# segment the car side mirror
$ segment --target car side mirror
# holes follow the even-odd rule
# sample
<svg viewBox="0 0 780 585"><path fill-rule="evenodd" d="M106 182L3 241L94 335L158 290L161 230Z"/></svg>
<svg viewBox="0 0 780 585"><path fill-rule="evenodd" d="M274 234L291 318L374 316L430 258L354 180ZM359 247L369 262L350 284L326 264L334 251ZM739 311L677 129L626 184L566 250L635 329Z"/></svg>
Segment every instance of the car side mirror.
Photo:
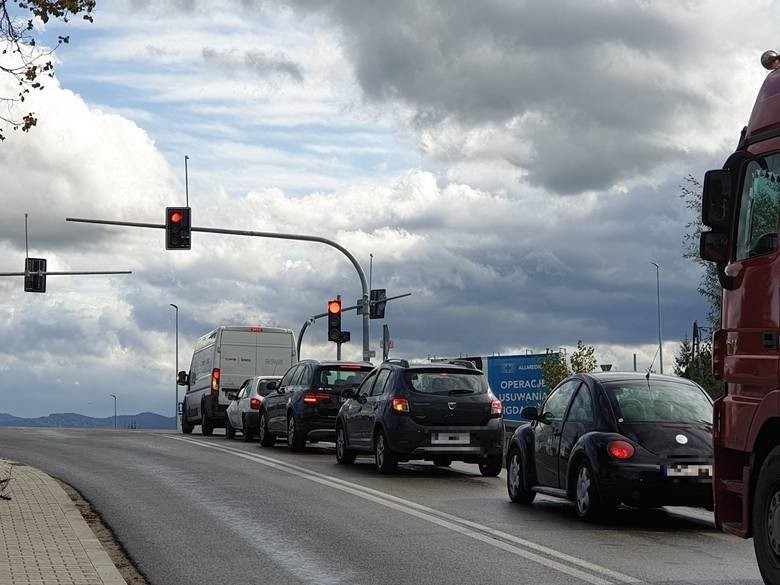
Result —
<svg viewBox="0 0 780 585"><path fill-rule="evenodd" d="M351 399L355 397L355 390L352 388L345 388L342 392L342 397L347 399Z"/></svg>
<svg viewBox="0 0 780 585"><path fill-rule="evenodd" d="M229 393L228 395L227 393L227 397L230 401L234 401L238 400L238 395L233 393Z"/></svg>
<svg viewBox="0 0 780 585"><path fill-rule="evenodd" d="M269 390L274 390L278 388L278 383L275 381L271 381L266 384L266 388Z"/></svg>
<svg viewBox="0 0 780 585"><path fill-rule="evenodd" d="M280 395L285 393L285 387L280 387L276 389L277 394L281 394Z"/></svg>
<svg viewBox="0 0 780 585"><path fill-rule="evenodd" d="M538 418L538 413L537 408L533 406L522 408L521 413L521 417L524 419L534 421Z"/></svg>
<svg viewBox="0 0 780 585"><path fill-rule="evenodd" d="M186 371L179 371L176 377L176 381L177 385L184 386L188 385L189 383L189 377Z"/></svg>

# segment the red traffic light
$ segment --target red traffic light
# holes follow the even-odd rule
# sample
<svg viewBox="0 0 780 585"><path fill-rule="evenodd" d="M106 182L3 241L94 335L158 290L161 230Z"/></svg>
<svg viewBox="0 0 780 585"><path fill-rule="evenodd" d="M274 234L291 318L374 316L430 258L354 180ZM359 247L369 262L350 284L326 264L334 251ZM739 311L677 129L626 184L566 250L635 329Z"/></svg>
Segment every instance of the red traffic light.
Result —
<svg viewBox="0 0 780 585"><path fill-rule="evenodd" d="M176 212L172 213L170 217L170 221L176 223L180 223L183 218L182 214L180 212L176 211Z"/></svg>
<svg viewBox="0 0 780 585"><path fill-rule="evenodd" d="M342 309L341 306L341 301L339 300L332 300L328 302L328 312L331 314L336 314L340 313Z"/></svg>

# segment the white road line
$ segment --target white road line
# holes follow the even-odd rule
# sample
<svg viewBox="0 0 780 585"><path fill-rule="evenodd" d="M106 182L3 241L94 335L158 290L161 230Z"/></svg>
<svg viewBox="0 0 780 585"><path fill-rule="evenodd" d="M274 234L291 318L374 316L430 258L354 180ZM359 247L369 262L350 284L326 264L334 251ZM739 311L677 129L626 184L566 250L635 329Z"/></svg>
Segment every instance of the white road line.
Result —
<svg viewBox="0 0 780 585"><path fill-rule="evenodd" d="M332 476L327 475L274 458L195 439L165 435L169 438L232 454L356 496L427 521L522 557L594 585L613 585L606 577L624 583L640 583L640 580L556 550L474 522L436 510L426 506ZM575 566L567 566L557 561L535 554L532 550ZM579 567L602 576L591 575L574 567Z"/></svg>

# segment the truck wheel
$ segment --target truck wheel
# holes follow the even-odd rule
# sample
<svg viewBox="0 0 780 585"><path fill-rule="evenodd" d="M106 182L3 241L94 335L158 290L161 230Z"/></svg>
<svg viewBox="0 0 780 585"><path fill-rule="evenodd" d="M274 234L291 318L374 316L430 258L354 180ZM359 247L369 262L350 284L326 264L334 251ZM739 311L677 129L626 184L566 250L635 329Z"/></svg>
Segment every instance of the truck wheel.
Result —
<svg viewBox="0 0 780 585"><path fill-rule="evenodd" d="M287 438L287 442L289 450L294 451L301 451L305 448L306 438L305 432L300 428L295 419L295 416L291 414L288 421Z"/></svg>
<svg viewBox="0 0 780 585"><path fill-rule="evenodd" d="M225 418L225 427L226 431L225 433L226 439L234 439L236 431L230 422L228 415L226 413Z"/></svg>
<svg viewBox="0 0 780 585"><path fill-rule="evenodd" d="M507 490L511 501L515 503L530 504L534 501L536 493L527 489L525 485L525 463L522 456L521 450L514 446L510 451L508 458L507 481Z"/></svg>
<svg viewBox="0 0 780 585"><path fill-rule="evenodd" d="M274 445L276 437L269 431L267 417L264 410L260 412L259 429L259 436L260 444L265 447L269 447Z"/></svg>
<svg viewBox="0 0 780 585"><path fill-rule="evenodd" d="M502 457L500 453L499 454L488 456L487 459L479 464L479 469L482 475L488 477L494 477L500 474L502 467Z"/></svg>
<svg viewBox="0 0 780 585"><path fill-rule="evenodd" d="M213 426L206 413L205 409L202 406L201 411L201 431L202 435L207 436L211 436L213 433Z"/></svg>
<svg viewBox="0 0 780 585"><path fill-rule="evenodd" d="M191 434L194 428L195 424L191 423L186 420L186 404L183 408L181 418L181 428L183 434Z"/></svg>
<svg viewBox="0 0 780 585"><path fill-rule="evenodd" d="M758 477L756 487L752 521L754 529L754 547L760 573L766 585L775 585L780 582L780 447L775 447L770 453L761 468Z"/></svg>

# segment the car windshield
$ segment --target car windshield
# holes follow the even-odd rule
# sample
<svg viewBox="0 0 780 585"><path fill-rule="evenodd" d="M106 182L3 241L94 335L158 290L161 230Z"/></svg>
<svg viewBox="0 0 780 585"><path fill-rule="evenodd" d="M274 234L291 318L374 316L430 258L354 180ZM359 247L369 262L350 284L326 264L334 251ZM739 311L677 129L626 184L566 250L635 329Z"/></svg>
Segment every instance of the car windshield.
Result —
<svg viewBox="0 0 780 585"><path fill-rule="evenodd" d="M372 369L369 367L363 367L357 366L353 368L340 367L324 368L320 369L317 375L316 382L316 386L327 388L336 388L357 387Z"/></svg>
<svg viewBox="0 0 780 585"><path fill-rule="evenodd" d="M431 369L423 371L407 371L404 375L404 379L409 387L415 392L438 395L460 395L483 394L487 392L488 386L484 374L478 371L470 372Z"/></svg>
<svg viewBox="0 0 780 585"><path fill-rule="evenodd" d="M604 387L612 402L617 408L618 421L623 423L644 422L712 423L712 405L702 390L690 384L671 381L649 379L651 380L621 381L605 383Z"/></svg>

